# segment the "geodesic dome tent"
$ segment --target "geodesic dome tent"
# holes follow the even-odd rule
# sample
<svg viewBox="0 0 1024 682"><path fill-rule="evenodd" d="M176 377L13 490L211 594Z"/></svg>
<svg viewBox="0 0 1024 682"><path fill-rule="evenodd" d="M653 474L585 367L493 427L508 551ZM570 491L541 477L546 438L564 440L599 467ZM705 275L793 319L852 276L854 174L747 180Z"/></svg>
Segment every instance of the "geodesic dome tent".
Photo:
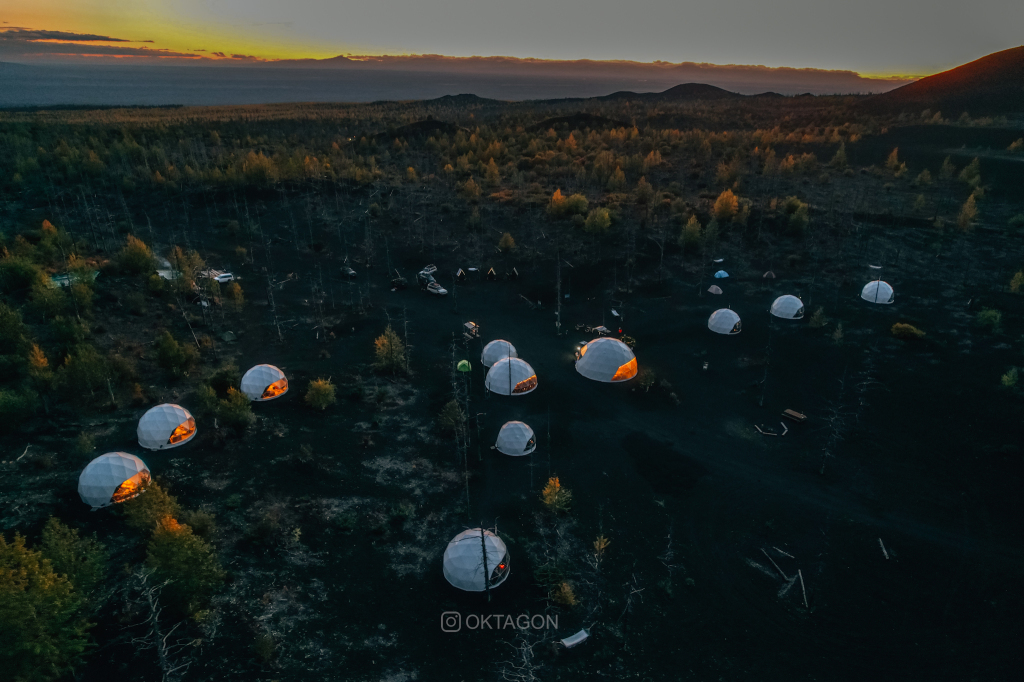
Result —
<svg viewBox="0 0 1024 682"><path fill-rule="evenodd" d="M496 362L488 372L485 381L485 385L487 389L500 395L524 395L536 389L538 383L536 373L530 365L521 359L506 357Z"/></svg>
<svg viewBox="0 0 1024 682"><path fill-rule="evenodd" d="M508 456L521 456L530 454L536 450L536 440L534 432L527 424L519 421L510 421L503 425L499 432L495 446L498 451Z"/></svg>
<svg viewBox="0 0 1024 682"><path fill-rule="evenodd" d="M791 295L784 295L777 298L771 306L770 312L773 316L785 319L800 319L804 317L804 305L798 297Z"/></svg>
<svg viewBox="0 0 1024 682"><path fill-rule="evenodd" d="M863 287L861 294L861 298L872 303L885 304L891 304L894 300L894 289L887 283L880 280L876 280L870 282Z"/></svg>
<svg viewBox="0 0 1024 682"><path fill-rule="evenodd" d="M495 364L499 360L510 357L514 358L518 357L517 351L513 345L507 341L501 339L497 339L490 342L484 346L481 357L481 362L484 366L489 368Z"/></svg>
<svg viewBox="0 0 1024 682"><path fill-rule="evenodd" d="M478 592L499 586L507 577L510 569L509 556L506 546L494 533L480 528L473 528L459 534L449 542L443 557L443 572L445 577L453 586L466 591Z"/></svg>
<svg viewBox="0 0 1024 682"><path fill-rule="evenodd" d="M711 285L707 291L712 294L716 295L720 295L724 293L722 289L716 285Z"/></svg>
<svg viewBox="0 0 1024 682"><path fill-rule="evenodd" d="M710 317L708 323L708 328L712 331L720 334L733 335L740 333L741 329L741 321L739 315L730 309L718 309Z"/></svg>
<svg viewBox="0 0 1024 682"><path fill-rule="evenodd" d="M143 415L138 424L137 433L139 444L146 449L155 450L170 449L184 444L193 438L197 430L195 420L187 410L175 404L163 404L152 408Z"/></svg>
<svg viewBox="0 0 1024 682"><path fill-rule="evenodd" d="M726 271L722 270L720 270L715 273L714 274L714 278L721 279L730 277L729 276L729 275Z"/></svg>
<svg viewBox="0 0 1024 682"><path fill-rule="evenodd" d="M249 369L242 377L240 385L241 392L247 396L251 401L267 401L284 395L288 390L289 386L288 381L283 372L275 366L266 364L260 364Z"/></svg>
<svg viewBox="0 0 1024 682"><path fill-rule="evenodd" d="M78 488L81 499L95 510L99 508L122 502L137 496L150 481L150 470L140 458L125 452L111 452L100 456L90 462L81 473Z"/></svg>
<svg viewBox="0 0 1024 682"><path fill-rule="evenodd" d="M603 337L594 340L581 347L579 352L580 356L576 363L576 371L588 379L609 383L626 381L635 377L638 371L637 362L634 354L630 348L620 340L608 337Z"/></svg>

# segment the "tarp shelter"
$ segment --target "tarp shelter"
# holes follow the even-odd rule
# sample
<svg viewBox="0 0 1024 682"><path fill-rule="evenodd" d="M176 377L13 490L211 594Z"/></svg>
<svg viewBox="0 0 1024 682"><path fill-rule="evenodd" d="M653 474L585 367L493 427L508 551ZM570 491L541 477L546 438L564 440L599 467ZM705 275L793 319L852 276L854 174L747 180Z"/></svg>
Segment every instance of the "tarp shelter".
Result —
<svg viewBox="0 0 1024 682"><path fill-rule="evenodd" d="M511 456L521 456L530 454L536 450L536 440L534 432L527 424L519 421L510 421L503 425L499 432L495 446L497 450L503 454Z"/></svg>
<svg viewBox="0 0 1024 682"><path fill-rule="evenodd" d="M473 528L459 534L449 542L443 557L443 572L445 577L454 587L467 591L479 592L499 586L508 576L510 569L510 558L506 547L502 540L493 533L481 528Z"/></svg>
<svg viewBox="0 0 1024 682"><path fill-rule="evenodd" d="M524 395L536 389L538 381L535 371L529 364L519 358L505 358L496 362L488 372L485 381L485 385L487 389L500 395Z"/></svg>
<svg viewBox="0 0 1024 682"><path fill-rule="evenodd" d="M632 350L620 340L608 337L601 337L590 342L580 348L576 368L577 372L589 379L609 383L615 383L629 380L635 377L638 371L637 360Z"/></svg>
<svg viewBox="0 0 1024 682"><path fill-rule="evenodd" d="M138 424L137 433L139 444L146 449L155 450L169 449L182 445L192 439L196 433L196 423L191 414L183 408L174 404L163 404L152 408L143 415Z"/></svg>
<svg viewBox="0 0 1024 682"><path fill-rule="evenodd" d="M739 315L730 309L718 309L710 317L708 323L708 328L712 331L720 334L733 335L740 333L741 329L741 321Z"/></svg>
<svg viewBox="0 0 1024 682"><path fill-rule="evenodd" d="M791 295L784 295L777 298L771 305L770 312L773 316L785 319L800 319L804 317L805 310L804 305L798 297Z"/></svg>
<svg viewBox="0 0 1024 682"><path fill-rule="evenodd" d="M730 277L729 276L727 272L723 270L719 270L714 274L714 278L719 279L726 278Z"/></svg>
<svg viewBox="0 0 1024 682"><path fill-rule="evenodd" d="M887 283L880 280L876 280L868 283L863 287L861 294L861 298L872 303L885 304L892 304L894 301L894 289Z"/></svg>
<svg viewBox="0 0 1024 682"><path fill-rule="evenodd" d="M90 462L80 475L78 490L81 500L95 509L122 502L137 496L150 481L150 470L140 458L125 452L111 452L100 456Z"/></svg>
<svg viewBox="0 0 1024 682"><path fill-rule="evenodd" d="M481 356L481 363L486 367L491 367L499 360L510 357L514 358L518 357L516 349L510 342L500 339L489 342L484 347Z"/></svg>
<svg viewBox="0 0 1024 682"><path fill-rule="evenodd" d="M723 294L723 290L716 285L711 285L707 291L712 294L719 295Z"/></svg>
<svg viewBox="0 0 1024 682"><path fill-rule="evenodd" d="M242 392L252 401L267 401L284 395L288 390L289 386L288 381L283 372L275 366L266 364L260 364L249 369L242 377L240 387Z"/></svg>

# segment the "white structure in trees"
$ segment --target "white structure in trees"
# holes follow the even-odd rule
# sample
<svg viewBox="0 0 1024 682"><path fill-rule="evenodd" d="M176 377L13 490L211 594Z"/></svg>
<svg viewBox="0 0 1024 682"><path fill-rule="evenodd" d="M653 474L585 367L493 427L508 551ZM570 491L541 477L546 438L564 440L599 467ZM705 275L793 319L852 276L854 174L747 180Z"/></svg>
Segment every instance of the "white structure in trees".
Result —
<svg viewBox="0 0 1024 682"><path fill-rule="evenodd" d="M499 432L495 446L498 451L506 455L515 456L521 456L530 454L536 450L536 440L534 432L531 427L520 421L510 421L503 425Z"/></svg>
<svg viewBox="0 0 1024 682"><path fill-rule="evenodd" d="M479 592L499 586L507 577L510 569L509 555L504 542L492 532L479 528L473 528L459 534L449 542L443 557L443 572L445 577L454 587L467 591Z"/></svg>
<svg viewBox="0 0 1024 682"><path fill-rule="evenodd" d="M283 372L275 366L266 364L260 364L249 369L242 378L240 385L241 392L247 396L251 401L267 401L284 395L289 389L288 381Z"/></svg>
<svg viewBox="0 0 1024 682"><path fill-rule="evenodd" d="M137 496L150 481L150 470L140 458L125 452L111 452L100 456L90 462L82 472L79 480L78 491L82 501L91 506L93 510L122 502Z"/></svg>
<svg viewBox="0 0 1024 682"><path fill-rule="evenodd" d="M137 433L139 444L144 448L152 450L160 450L173 448L182 445L192 439L196 433L196 423L191 414L185 409L175 404L163 404L152 408L143 415L138 424Z"/></svg>

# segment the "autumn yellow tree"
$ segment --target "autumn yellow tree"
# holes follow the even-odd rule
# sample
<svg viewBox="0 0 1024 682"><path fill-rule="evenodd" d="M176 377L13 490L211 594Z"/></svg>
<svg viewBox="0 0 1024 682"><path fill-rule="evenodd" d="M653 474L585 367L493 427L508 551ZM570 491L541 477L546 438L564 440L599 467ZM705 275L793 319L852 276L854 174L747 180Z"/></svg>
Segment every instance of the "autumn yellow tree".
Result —
<svg viewBox="0 0 1024 682"><path fill-rule="evenodd" d="M725 189L719 196L715 202L713 212L716 220L720 223L726 222L730 220L736 215L739 210L739 200L730 189Z"/></svg>
<svg viewBox="0 0 1024 682"><path fill-rule="evenodd" d="M375 365L379 370L394 373L407 370L407 360L405 354L405 345L389 324L383 334L375 339Z"/></svg>
<svg viewBox="0 0 1024 682"><path fill-rule="evenodd" d="M492 157L488 163L485 170L485 180L490 187L498 187L501 183L501 175L498 167Z"/></svg>
<svg viewBox="0 0 1024 682"><path fill-rule="evenodd" d="M967 231L971 229L977 216L977 207L974 195L972 193L962 206L957 221L958 227L963 231Z"/></svg>

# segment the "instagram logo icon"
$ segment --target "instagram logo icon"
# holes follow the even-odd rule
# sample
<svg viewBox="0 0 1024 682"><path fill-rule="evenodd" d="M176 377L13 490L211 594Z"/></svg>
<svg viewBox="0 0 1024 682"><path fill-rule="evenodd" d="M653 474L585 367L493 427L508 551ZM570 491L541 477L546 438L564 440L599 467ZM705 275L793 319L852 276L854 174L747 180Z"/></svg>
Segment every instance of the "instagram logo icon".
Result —
<svg viewBox="0 0 1024 682"><path fill-rule="evenodd" d="M441 627L442 631L451 633L460 631L462 626L461 615L459 612L451 611L441 613Z"/></svg>

